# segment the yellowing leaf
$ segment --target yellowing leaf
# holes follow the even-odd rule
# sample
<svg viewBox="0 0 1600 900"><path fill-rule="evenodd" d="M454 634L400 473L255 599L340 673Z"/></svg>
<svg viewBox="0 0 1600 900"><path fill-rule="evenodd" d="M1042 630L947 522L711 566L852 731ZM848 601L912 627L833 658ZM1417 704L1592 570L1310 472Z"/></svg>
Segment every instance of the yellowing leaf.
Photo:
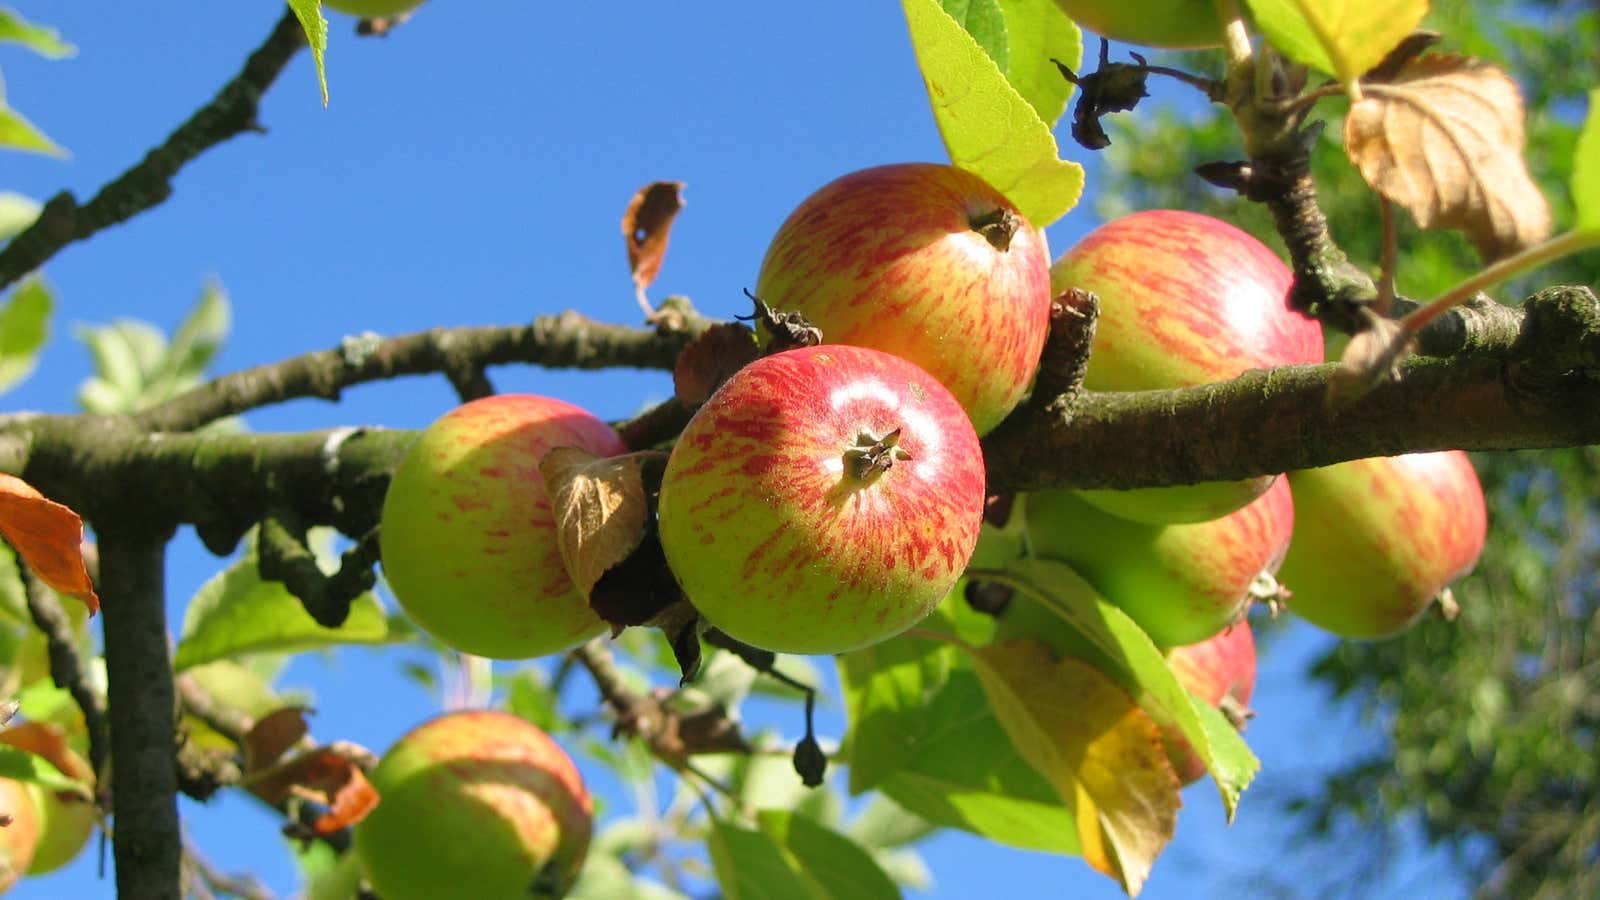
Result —
<svg viewBox="0 0 1600 900"><path fill-rule="evenodd" d="M56 29L26 21L12 9L0 7L0 42L16 42L47 58L58 59L69 57L76 53L76 48L63 40Z"/></svg>
<svg viewBox="0 0 1600 900"><path fill-rule="evenodd" d="M1130 696L1095 668L1075 659L1055 660L1045 644L1029 640L995 643L973 651L978 674L993 709L1021 755L1050 781L1074 814L1085 859L1098 870L1118 880L1129 895L1137 896L1156 858L1174 836L1179 799L1179 781L1162 747L1158 727Z"/></svg>
<svg viewBox="0 0 1600 900"><path fill-rule="evenodd" d="M1247 0L1257 25L1274 47L1290 59L1335 76L1345 85L1353 85L1358 78L1376 65L1418 26L1429 9L1427 0Z"/></svg>
<svg viewBox="0 0 1600 900"><path fill-rule="evenodd" d="M1080 165L1062 160L1050 129L971 35L933 0L901 0L936 122L952 164L981 176L1014 203L1035 227L1044 228L1076 205L1083 186L1084 173Z"/></svg>
<svg viewBox="0 0 1600 900"><path fill-rule="evenodd" d="M570 577L586 598L605 571L623 561L640 543L645 535L648 505L641 472L644 457L636 454L605 458L574 447L559 447L546 454L539 464L557 523L559 547Z"/></svg>
<svg viewBox="0 0 1600 900"><path fill-rule="evenodd" d="M7 147L18 150L29 151L62 158L67 156L66 151L50 139L24 116L8 106L0 98L0 147Z"/></svg>
<svg viewBox="0 0 1600 900"><path fill-rule="evenodd" d="M1551 227L1547 203L1528 173L1521 155L1524 143L1523 104L1516 83L1503 71L1485 62L1454 54L1429 54L1410 62L1391 83L1367 85L1364 99L1353 104L1345 124L1345 151L1372 187L1410 213L1421 228L1456 228L1464 231L1485 259L1496 259L1546 239Z"/></svg>
<svg viewBox="0 0 1600 900"><path fill-rule="evenodd" d="M1058 60L1076 72L1082 60L1082 32L1055 0L1000 0L1008 41L1008 59L1002 68L1010 84L1030 105L1043 122L1052 127L1065 110L1074 86L1063 77L1052 60Z"/></svg>
<svg viewBox="0 0 1600 900"><path fill-rule="evenodd" d="M1589 111L1577 144L1571 179L1571 189L1577 212L1577 230L1600 238L1600 87L1589 92Z"/></svg>
<svg viewBox="0 0 1600 900"><path fill-rule="evenodd" d="M46 498L25 481L10 475L0 474L0 533L35 574L54 590L77 598L85 603L91 613L98 611L99 602L84 564L81 549L83 530L81 518L70 508Z"/></svg>

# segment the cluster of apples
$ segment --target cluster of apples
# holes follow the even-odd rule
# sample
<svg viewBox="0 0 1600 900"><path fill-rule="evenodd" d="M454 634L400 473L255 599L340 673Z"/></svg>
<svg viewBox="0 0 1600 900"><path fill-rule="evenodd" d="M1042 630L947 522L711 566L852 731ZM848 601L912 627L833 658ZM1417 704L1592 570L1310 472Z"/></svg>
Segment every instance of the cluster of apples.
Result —
<svg viewBox="0 0 1600 900"><path fill-rule="evenodd" d="M1185 212L1151 210L1103 225L1051 266L1045 238L998 192L970 173L942 164L901 164L850 173L811 195L781 226L762 263L756 295L776 309L803 314L828 343L765 354L727 379L684 427L661 476L655 519L663 556L689 601L710 624L748 644L779 652L838 653L869 645L908 629L948 595L964 573L982 531L986 476L979 438L1016 407L1031 386L1048 328L1051 298L1070 288L1094 291L1102 306L1084 386L1100 391L1169 388L1230 378L1248 369L1323 361L1320 327L1286 307L1292 274L1268 248L1225 222ZM1255 656L1243 618L1260 575L1280 572L1294 594L1291 609L1343 636L1382 637L1410 625L1443 587L1474 565L1486 531L1482 492L1463 453L1448 452L1366 460L1283 476L1138 491L1043 492L1025 499L1033 552L1071 564L1091 590L1120 606L1171 654L1174 670L1194 693L1215 704L1248 702ZM611 457L627 450L615 431L587 411L547 396L499 395L464 404L426 429L393 475L381 517L384 574L398 601L418 625L452 648L493 658L530 658L569 648L606 630L567 572L539 461L559 446ZM405 872L451 842L365 824L357 843L404 847L362 855L405 860ZM1012 610L1002 633L1030 633L1070 654L1070 643ZM1171 754L1186 776L1199 775L1192 756L1175 744ZM417 814L419 807L389 798L384 805Z"/></svg>
<svg viewBox="0 0 1600 900"><path fill-rule="evenodd" d="M98 821L98 811L86 788L95 782L89 763L69 747L60 729L42 722L27 722L6 727L0 734L0 743L44 758L62 774L85 785L84 793L58 792L32 782L27 783L0 777L0 814L10 817L9 823L0 828L0 893L7 891L24 876L44 874L67 864L83 850Z"/></svg>

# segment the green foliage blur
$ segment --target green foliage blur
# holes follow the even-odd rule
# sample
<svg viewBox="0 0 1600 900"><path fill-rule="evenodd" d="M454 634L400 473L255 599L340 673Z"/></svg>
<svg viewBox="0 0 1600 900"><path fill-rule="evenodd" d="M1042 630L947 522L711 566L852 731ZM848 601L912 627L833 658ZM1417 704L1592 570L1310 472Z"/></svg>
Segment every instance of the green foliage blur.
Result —
<svg viewBox="0 0 1600 900"><path fill-rule="evenodd" d="M1490 542L1476 573L1455 587L1462 613L1453 624L1433 615L1399 638L1381 642L1344 642L1316 664L1312 676L1388 733L1380 749L1290 801L1318 840L1347 849L1352 841L1386 842L1402 819L1420 821L1429 840L1452 849L1484 897L1600 897L1600 482L1600 448L1475 455L1490 502ZM1572 224L1574 214L1566 183L1588 87L1600 80L1600 7L1588 0L1440 0L1424 25L1445 35L1439 49L1488 58L1507 68L1522 86L1528 110L1527 163L1549 199L1557 229ZM1112 140L1094 194L1103 217L1154 207L1186 208L1227 218L1281 248L1265 210L1206 184L1190 171L1201 162L1242 158L1235 126L1219 108L1167 107L1109 118ZM1315 176L1334 237L1357 262L1376 274L1381 240L1378 204L1340 148L1342 99L1316 108L1328 126L1315 157ZM1422 233L1400 213L1398 285L1401 294L1426 301L1478 267L1472 248L1455 233ZM1550 283L1600 284L1600 257L1582 253L1506 287L1499 296L1508 303ZM1160 62L1183 67L1190 60L1168 53Z"/></svg>

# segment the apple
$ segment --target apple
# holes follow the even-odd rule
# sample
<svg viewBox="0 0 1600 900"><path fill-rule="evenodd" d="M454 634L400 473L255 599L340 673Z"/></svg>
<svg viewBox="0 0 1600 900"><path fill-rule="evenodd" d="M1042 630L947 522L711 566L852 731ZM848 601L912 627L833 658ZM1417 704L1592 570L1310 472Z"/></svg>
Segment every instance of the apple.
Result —
<svg viewBox="0 0 1600 900"><path fill-rule="evenodd" d="M91 800L69 793L58 793L29 782L26 787L37 814L39 834L28 874L40 874L55 870L74 859L84 847L98 822L97 809ZM0 742L43 757L62 773L93 788L94 773L87 761L69 747L60 729L47 723L29 722L14 725L0 732Z"/></svg>
<svg viewBox="0 0 1600 900"><path fill-rule="evenodd" d="M1202 641L1240 621L1248 610L1252 584L1262 572L1276 572L1290 543L1296 515L1288 481L1280 478L1265 494L1231 514L1209 522L1152 526L1105 513L1068 491L1030 493L1025 504L1029 539L1036 555L1068 563L1111 602L1137 622L1158 646L1171 647Z"/></svg>
<svg viewBox="0 0 1600 900"><path fill-rule="evenodd" d="M1091 390L1132 391L1181 387L1229 379L1249 369L1323 361L1323 343L1319 323L1288 308L1287 300L1293 274L1265 245L1232 225L1204 215L1172 210L1151 210L1119 218L1092 231L1052 265L1052 290L1056 293L1075 287L1095 292L1100 298L1100 314L1084 385ZM1263 493L1274 476L1237 481L1128 491L1095 490L1082 493L1092 504L1122 517L1153 523L1206 521L1231 512ZM1181 443L1182 434L1162 438Z"/></svg>
<svg viewBox="0 0 1600 900"><path fill-rule="evenodd" d="M1301 520L1282 567L1281 580L1291 593L1289 609L1330 632L1351 638L1380 638L1397 634L1413 624L1444 588L1474 568L1486 539L1487 518L1483 491L1468 456L1459 450L1356 460L1289 474Z"/></svg>
<svg viewBox="0 0 1600 900"><path fill-rule="evenodd" d="M424 0L323 0L322 7L364 19L385 18L408 12L421 5Z"/></svg>
<svg viewBox="0 0 1600 900"><path fill-rule="evenodd" d="M1170 49L1190 49L1220 46L1223 32L1212 0L1056 0L1057 5L1080 26L1104 37L1123 42Z"/></svg>
<svg viewBox="0 0 1600 900"><path fill-rule="evenodd" d="M354 847L374 891L385 900L435 900L447 897L501 898L560 897L572 887L586 854L592 831L593 803L572 760L548 735L524 719L492 710L448 713L419 726L400 738L368 776L380 796L378 805L354 828Z"/></svg>
<svg viewBox="0 0 1600 900"><path fill-rule="evenodd" d="M709 622L739 641L777 652L836 653L866 646L899 633L925 617L954 586L971 556L982 524L986 474L976 433L959 403L933 376L904 359L870 348L823 344L769 355L746 366L722 385L686 426L667 463L659 494L659 533L667 562L690 601Z"/></svg>
<svg viewBox="0 0 1600 900"><path fill-rule="evenodd" d="M26 785L15 780L0 778L0 815L10 816L10 823L0 827L0 893L7 891L27 873L36 850L40 832L40 826L35 806Z"/></svg>
<svg viewBox="0 0 1600 900"><path fill-rule="evenodd" d="M566 649L602 632L605 627L569 578L558 545L555 519L539 467L540 459L554 447L573 446L606 456L627 452L624 443L609 426L583 409L553 398L509 393L471 401L451 411L426 428L394 472L381 512L380 546L384 575L402 609L424 630L458 651L494 658L530 658Z"/></svg>
<svg viewBox="0 0 1600 900"><path fill-rule="evenodd" d="M1236 728L1241 728L1249 714L1248 705L1254 686L1256 671L1256 657L1253 633L1247 621L1241 622L1201 642L1172 648L1167 654L1169 666L1180 684L1200 701L1221 709ZM1174 729L1162 728L1164 745L1182 784L1189 784L1201 778L1206 772L1205 766L1186 739Z"/></svg>
<svg viewBox="0 0 1600 900"><path fill-rule="evenodd" d="M906 358L936 377L962 403L980 435L990 430L1021 400L1035 372L1048 328L1050 302L1049 256L1044 233L1034 228L1003 195L972 173L945 164L907 163L866 169L840 177L809 196L783 223L768 248L757 279L756 296L774 308L803 314L829 342L871 347Z"/></svg>

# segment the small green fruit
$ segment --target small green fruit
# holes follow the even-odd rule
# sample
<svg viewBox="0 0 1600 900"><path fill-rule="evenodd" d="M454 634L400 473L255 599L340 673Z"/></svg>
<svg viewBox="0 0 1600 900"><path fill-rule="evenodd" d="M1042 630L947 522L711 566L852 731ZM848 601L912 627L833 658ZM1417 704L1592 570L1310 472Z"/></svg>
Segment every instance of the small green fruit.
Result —
<svg viewBox="0 0 1600 900"><path fill-rule="evenodd" d="M529 658L564 650L602 632L605 627L570 580L558 545L555 518L538 463L554 447L575 446L606 457L627 451L612 428L584 410L555 399L508 393L466 403L431 424L407 453L390 482L381 514L380 545L385 577L401 607L422 628L446 644L467 653L502 659Z"/></svg>
<svg viewBox="0 0 1600 900"><path fill-rule="evenodd" d="M430 900L469 896L478 900L521 900L562 897L572 886L586 854L592 830L592 801L570 757L541 730L521 718L497 712L477 711L445 714L407 733L385 754L369 778L380 796L379 805L354 828L354 845L372 887L383 900Z"/></svg>

